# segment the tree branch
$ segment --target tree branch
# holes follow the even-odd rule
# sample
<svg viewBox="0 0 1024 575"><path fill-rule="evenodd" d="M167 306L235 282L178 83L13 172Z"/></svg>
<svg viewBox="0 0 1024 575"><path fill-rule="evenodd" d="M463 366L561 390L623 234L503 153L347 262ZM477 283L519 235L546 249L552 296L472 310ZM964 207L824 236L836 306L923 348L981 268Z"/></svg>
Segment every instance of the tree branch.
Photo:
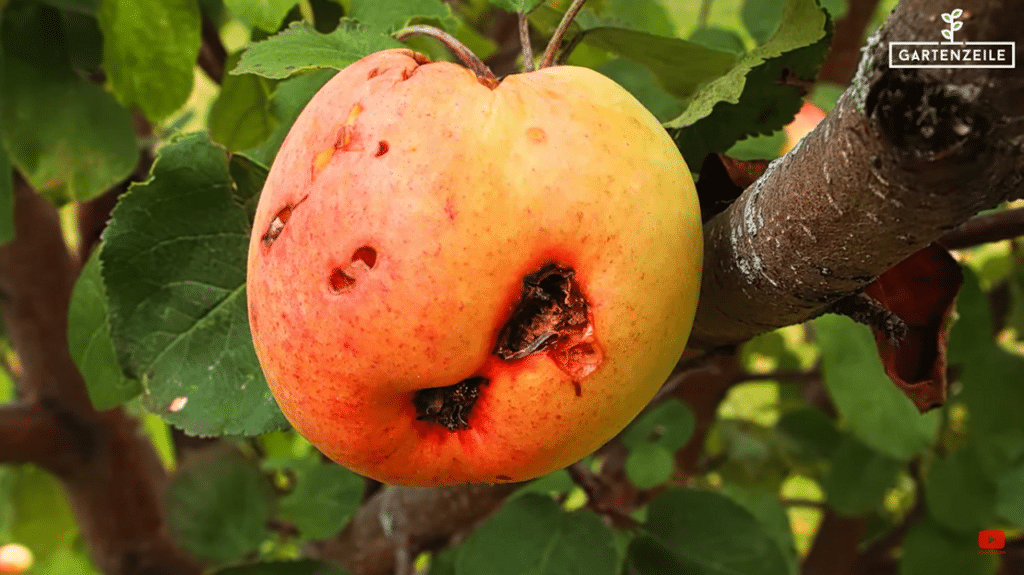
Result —
<svg viewBox="0 0 1024 575"><path fill-rule="evenodd" d="M848 3L848 10L844 17L836 21L829 53L818 74L818 81L825 81L843 85L847 84L855 72L861 55L860 50L864 42L865 32L873 17L878 4L878 0L859 0Z"/></svg>
<svg viewBox="0 0 1024 575"><path fill-rule="evenodd" d="M496 485L469 485L435 488L404 487L386 486L369 499L358 511L349 524L338 537L315 543L314 550L320 557L342 564L357 575L388 575L396 567L396 535L408 546L407 552L413 557L423 550L439 548L473 529L485 518L501 506L506 497L522 485L513 483Z"/></svg>
<svg viewBox="0 0 1024 575"><path fill-rule="evenodd" d="M209 17L204 14L202 18L202 24L201 33L202 41L199 54L197 59L197 63L210 79L219 85L222 83L227 59L227 52L221 40L218 28Z"/></svg>
<svg viewBox="0 0 1024 575"><path fill-rule="evenodd" d="M1015 208L978 216L973 218L957 228L951 231L941 238L939 242L947 249L962 249L986 243L999 241L1024 236L1024 208Z"/></svg>
<svg viewBox="0 0 1024 575"><path fill-rule="evenodd" d="M32 439L13 431L7 420L0 429L10 459L41 464L60 479L97 568L110 575L199 574L199 566L180 551L167 533L162 506L165 473L150 443L137 432L137 424L119 409L98 413L92 408L84 383L67 350L67 314L71 291L80 268L65 246L56 209L32 190L22 178L16 176L14 194L15 240L0 248L0 306L11 343L17 352L23 369L17 384L22 404L6 408L6 412L43 435ZM13 447L7 445L8 438L17 441Z"/></svg>
<svg viewBox="0 0 1024 575"><path fill-rule="evenodd" d="M35 463L48 468L59 464L55 459L60 450L60 438L51 413L37 404L27 404L18 403L7 405L0 405L0 463Z"/></svg>
<svg viewBox="0 0 1024 575"><path fill-rule="evenodd" d="M1024 155L1021 143L1024 132L1024 69L889 69L887 61L888 41L930 40L938 34L933 15L959 7L971 14L960 34L969 40L1013 40L1024 44L1024 31L1015 18L1024 7L1019 0L998 3L904 0L878 35L869 42L855 80L829 115L788 155L772 163L760 179L745 190L739 199L705 225L705 265L700 302L690 343L690 354L728 343L738 343L772 329L801 322L823 313L833 302L862 290L885 270L934 241L981 210L992 207L1019 190L1024 180Z"/></svg>

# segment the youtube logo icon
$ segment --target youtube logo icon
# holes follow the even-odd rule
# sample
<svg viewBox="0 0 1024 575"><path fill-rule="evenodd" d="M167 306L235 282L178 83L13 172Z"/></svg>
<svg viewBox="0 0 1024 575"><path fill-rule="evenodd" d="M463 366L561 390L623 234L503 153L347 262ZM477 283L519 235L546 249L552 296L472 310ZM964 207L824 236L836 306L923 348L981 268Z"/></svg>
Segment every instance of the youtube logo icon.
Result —
<svg viewBox="0 0 1024 575"><path fill-rule="evenodd" d="M981 530L978 536L978 548L984 550L990 550L989 553L1000 553L993 550L1002 550L1005 546L1005 532L1001 530ZM978 553L984 553L982 550Z"/></svg>

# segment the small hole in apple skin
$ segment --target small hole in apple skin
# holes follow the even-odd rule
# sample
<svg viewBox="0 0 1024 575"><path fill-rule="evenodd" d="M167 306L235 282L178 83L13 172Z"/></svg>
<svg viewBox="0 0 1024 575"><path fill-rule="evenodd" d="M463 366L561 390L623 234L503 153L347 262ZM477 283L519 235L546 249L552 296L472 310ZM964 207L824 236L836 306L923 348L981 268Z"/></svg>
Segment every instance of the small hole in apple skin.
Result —
<svg viewBox="0 0 1024 575"><path fill-rule="evenodd" d="M388 142L384 140L380 140L378 143L378 149L376 153L375 152L375 157L381 157L389 151L389 146Z"/></svg>
<svg viewBox="0 0 1024 575"><path fill-rule="evenodd" d="M481 387L489 383L487 378L480 376L474 376L463 380L453 385L419 390L413 395L413 404L417 413L417 420L426 421L440 425L452 432L462 430L471 429L469 422L469 417L479 397Z"/></svg>
<svg viewBox="0 0 1024 575"><path fill-rule="evenodd" d="M362 246L353 253L351 260L352 262L361 261L369 268L372 269L375 265L377 258L377 253L374 248L367 246Z"/></svg>
<svg viewBox="0 0 1024 575"><path fill-rule="evenodd" d="M262 243L269 248L280 235L291 216L293 207L289 205L281 209L270 224L267 231L262 238Z"/></svg>
<svg viewBox="0 0 1024 575"><path fill-rule="evenodd" d="M345 273L345 271L339 268L335 268L330 275L330 286L333 291L339 293L345 292L351 289L355 282L354 278Z"/></svg>
<svg viewBox="0 0 1024 575"><path fill-rule="evenodd" d="M363 246L354 250L349 264L343 267L334 268L330 274L329 283L332 290L336 293L343 293L349 291L358 279L374 267L377 261L377 251L369 246Z"/></svg>

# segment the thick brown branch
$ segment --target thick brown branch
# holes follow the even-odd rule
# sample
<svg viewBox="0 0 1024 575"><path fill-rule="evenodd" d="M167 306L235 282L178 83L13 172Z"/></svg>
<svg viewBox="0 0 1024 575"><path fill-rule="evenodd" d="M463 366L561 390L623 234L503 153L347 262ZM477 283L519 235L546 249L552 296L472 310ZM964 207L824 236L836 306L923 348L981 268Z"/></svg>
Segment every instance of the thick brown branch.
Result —
<svg viewBox="0 0 1024 575"><path fill-rule="evenodd" d="M0 463L34 463L47 467L59 464L56 459L59 453L60 435L51 413L37 404L22 404L0 405Z"/></svg>
<svg viewBox="0 0 1024 575"><path fill-rule="evenodd" d="M82 379L70 357L66 338L68 305L72 287L79 270L77 263L65 247L56 209L19 178L15 179L15 209L16 239L0 248L0 307L9 338L19 356L23 372L18 379L19 398L25 403L24 411L13 413L22 423L44 434L34 446L23 445L20 453L11 453L12 459L29 460L46 467L60 479L97 568L110 575L199 574L199 568L175 546L167 533L161 506L165 474L149 442L138 433L136 423L119 409L98 414L92 407ZM14 431L5 430L9 438L17 439Z"/></svg>
<svg viewBox="0 0 1024 575"><path fill-rule="evenodd" d="M400 487L388 486L377 492L361 507L345 530L336 538L316 543L315 550L321 557L344 565L356 575L387 575L395 569L396 541L403 541L412 557L424 550L440 548L452 540L468 533L502 504L507 497L522 484L502 484L498 485L469 485L435 488Z"/></svg>
<svg viewBox="0 0 1024 575"><path fill-rule="evenodd" d="M934 40L937 34L934 15L960 7L972 16L964 22L961 37L970 41L995 40L1024 42L1024 30L1014 18L1024 7L1020 1L996 3L905 0L868 47L855 80L826 119L789 154L778 160L726 210L705 226L705 266L700 303L691 340L691 353L724 344L742 342L760 333L818 316L835 301L861 290L884 271L984 209L994 206L1018 189L1024 176L1024 155L1021 144L1024 133L1024 69L889 69L887 61L888 41Z"/></svg>

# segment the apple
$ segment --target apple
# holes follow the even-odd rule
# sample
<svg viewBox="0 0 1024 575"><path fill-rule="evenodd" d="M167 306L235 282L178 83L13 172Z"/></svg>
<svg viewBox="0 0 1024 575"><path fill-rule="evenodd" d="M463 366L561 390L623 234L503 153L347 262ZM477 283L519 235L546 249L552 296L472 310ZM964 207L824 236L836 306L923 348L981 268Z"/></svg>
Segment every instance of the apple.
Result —
<svg viewBox="0 0 1024 575"><path fill-rule="evenodd" d="M270 170L256 213L248 258L248 311L255 349L273 395L293 427L326 455L347 468L386 483L416 485L523 481L561 468L590 453L614 436L646 405L680 359L693 320L701 276L702 234L699 207L689 170L661 124L623 88L591 69L560 65L498 79L481 77L460 64L437 62L406 49L390 49L365 57L339 72L312 99L291 128Z"/></svg>
<svg viewBox="0 0 1024 575"><path fill-rule="evenodd" d="M797 142L805 135L814 129L821 120L825 118L826 114L821 108L811 102L805 101L799 111L791 122L784 127L785 141L780 151L780 155L784 155L794 148Z"/></svg>

